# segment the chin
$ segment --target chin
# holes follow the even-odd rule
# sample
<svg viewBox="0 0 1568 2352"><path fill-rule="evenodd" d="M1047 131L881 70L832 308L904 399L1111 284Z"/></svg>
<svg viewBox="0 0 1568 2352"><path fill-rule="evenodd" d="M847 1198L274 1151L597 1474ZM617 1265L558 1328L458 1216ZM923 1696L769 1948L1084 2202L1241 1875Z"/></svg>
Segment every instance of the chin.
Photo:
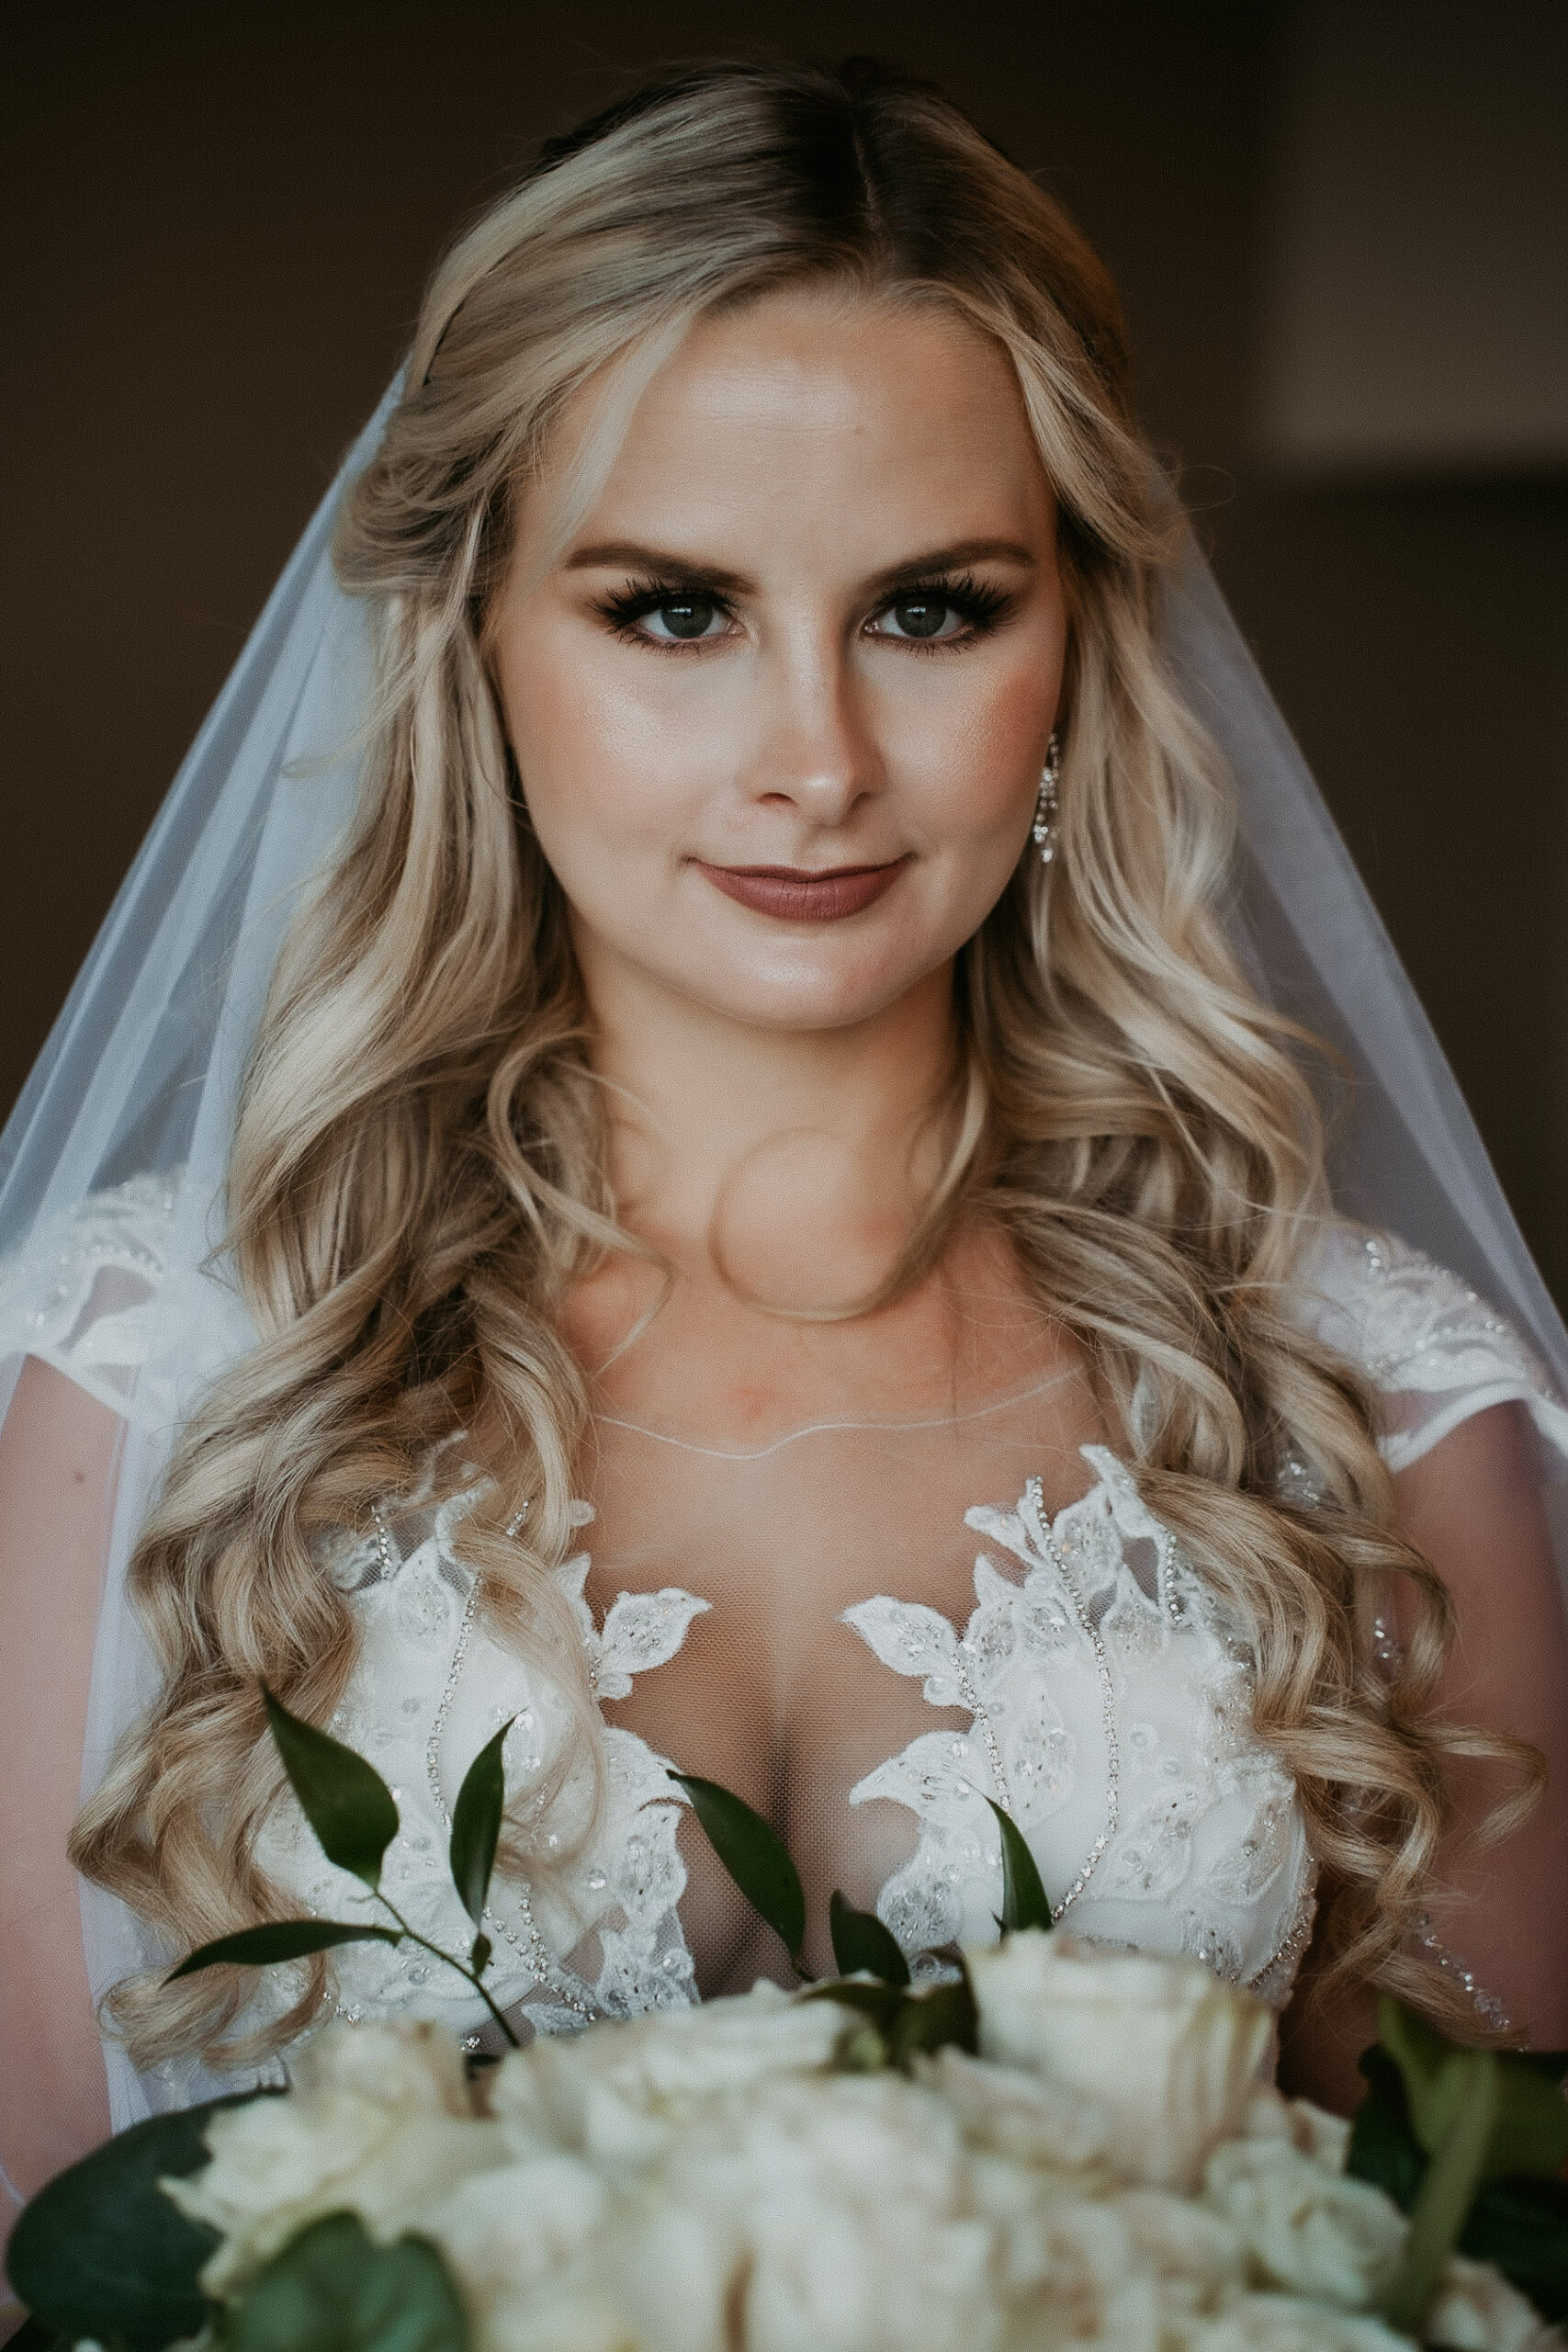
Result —
<svg viewBox="0 0 1568 2352"><path fill-rule="evenodd" d="M684 990L714 1012L742 1024L781 1032L849 1028L876 1017L900 1000L925 977L928 967L900 969L897 974L851 975L806 971L797 967L784 971L723 974L711 967L690 978Z"/></svg>

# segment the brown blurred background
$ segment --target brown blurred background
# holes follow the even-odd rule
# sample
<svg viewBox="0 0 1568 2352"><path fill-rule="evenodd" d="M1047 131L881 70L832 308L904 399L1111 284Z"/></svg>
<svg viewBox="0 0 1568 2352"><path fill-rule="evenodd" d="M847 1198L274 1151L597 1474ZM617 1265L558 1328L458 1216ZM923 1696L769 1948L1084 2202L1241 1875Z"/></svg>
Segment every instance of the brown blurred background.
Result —
<svg viewBox="0 0 1568 2352"><path fill-rule="evenodd" d="M877 0L687 0L680 9L600 0L176 6L143 5L5 12L6 153L5 720L0 741L0 1097L13 1097L167 782L305 519L398 360L428 266L452 229L515 171L535 138L604 102L660 58L756 48L829 56L869 48L935 77L1078 215L1121 279L1134 331L1145 417L1182 473L1224 586L1312 762L1441 1035L1549 1282L1568 1301L1568 16L1563 0L986 0L967 7Z"/></svg>

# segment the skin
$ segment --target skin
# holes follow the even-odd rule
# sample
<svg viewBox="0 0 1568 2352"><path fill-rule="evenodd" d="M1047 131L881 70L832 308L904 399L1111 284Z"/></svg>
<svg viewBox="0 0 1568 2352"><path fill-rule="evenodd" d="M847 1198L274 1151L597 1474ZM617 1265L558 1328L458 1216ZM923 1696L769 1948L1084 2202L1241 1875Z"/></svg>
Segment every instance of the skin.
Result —
<svg viewBox="0 0 1568 2352"><path fill-rule="evenodd" d="M721 1197L738 1247L793 1198L801 1229L818 1231L824 1203L848 1270L887 1251L886 1216L869 1220L857 1169L916 1145L953 1062L952 959L1002 892L1025 842L1060 692L1068 622L1055 547L1055 510L1006 358L956 323L820 298L774 300L699 328L646 393L598 499L561 556L533 579L552 521L547 498L524 514L514 580L493 622L492 668L540 845L565 888L604 1069L646 1106L617 1125L615 1181L625 1215L649 1238L702 1252ZM766 865L815 870L904 863L876 904L840 922L789 922L734 903L705 868ZM902 632L887 594L898 580L931 578L942 559L1008 604L996 626L919 643ZM647 575L724 581L728 609L701 641L671 642L659 615L620 633L606 624L604 600Z"/></svg>
<svg viewBox="0 0 1568 2352"><path fill-rule="evenodd" d="M16 2190L27 2195L107 2134L107 2094L93 2020L82 1940L78 1883L65 1854L79 1787L101 1560L122 1426L118 1417L51 1366L33 1360L25 1364L0 1436L0 2158ZM0 2282L0 2342L20 2322ZM7 2236L16 2208L0 2188L0 2237Z"/></svg>

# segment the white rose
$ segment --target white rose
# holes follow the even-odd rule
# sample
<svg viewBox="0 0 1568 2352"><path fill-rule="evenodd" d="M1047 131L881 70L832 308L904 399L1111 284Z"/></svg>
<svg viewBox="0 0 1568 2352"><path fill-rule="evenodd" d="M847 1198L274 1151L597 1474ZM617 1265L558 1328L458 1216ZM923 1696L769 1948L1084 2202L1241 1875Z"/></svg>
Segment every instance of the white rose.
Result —
<svg viewBox="0 0 1568 2352"><path fill-rule="evenodd" d="M1368 2182L1331 2171L1287 2141L1249 2139L1228 2142L1213 2151L1205 2176L1205 2199L1236 2228L1254 2263L1260 2283L1357 2310L1374 2306L1399 2265L1409 2224L1384 2193Z"/></svg>
<svg viewBox="0 0 1568 2352"><path fill-rule="evenodd" d="M1109 2130L1103 2112L1093 2103L1074 2095L1058 2083L1016 2067L988 2063L948 2044L932 2057L917 2061L917 2079L939 2095L956 2117L970 2146L996 2153L1015 2165L1069 2174L1087 2172L1104 2165Z"/></svg>
<svg viewBox="0 0 1568 2352"><path fill-rule="evenodd" d="M1004 2323L997 2291L995 2231L973 2207L965 2154L955 2119L934 2095L895 2075L884 2074L767 2081L672 2138L658 2178L670 2204L735 2230L736 2261L726 2305L736 2310L735 2336L750 2352L949 2352L955 2343L978 2352L999 2344Z"/></svg>
<svg viewBox="0 0 1568 2352"><path fill-rule="evenodd" d="M1452 2348L1452 2352L1561 2352L1562 2339L1557 2330L1548 2327L1531 2303L1490 2265L1455 2256L1445 2266L1437 2298L1427 2318L1424 2333L1428 2342Z"/></svg>
<svg viewBox="0 0 1568 2352"><path fill-rule="evenodd" d="M653 2160L673 2123L726 2094L744 2090L777 2076L818 2072L829 2064L842 2036L857 2020L829 2002L798 2002L771 1984L760 1984L750 1994L597 2027L578 2038L540 2038L522 2052L509 2053L491 2078L488 2105L517 2154L557 2149L635 2164Z"/></svg>
<svg viewBox="0 0 1568 2352"><path fill-rule="evenodd" d="M625 2202L618 2226L594 2252L592 2267L604 2292L613 2297L624 2326L623 2345L640 2352L728 2352L739 2342L752 2352L757 2340L745 2317L750 2267L738 2217L717 2199L699 2200L670 2196L662 2180L649 2183Z"/></svg>
<svg viewBox="0 0 1568 2352"><path fill-rule="evenodd" d="M1410 2339L1393 2332L1380 2319L1285 2295L1247 2292L1228 2301L1216 2316L1196 2322L1182 2338L1184 2352L1411 2352Z"/></svg>
<svg viewBox="0 0 1568 2352"><path fill-rule="evenodd" d="M1040 2181L997 2162L979 2159L974 2166L976 2198L998 2232L1000 2290L1015 2312L1049 2313L1052 2328L1066 2337L1092 2339L1105 2332L1110 2310L1123 2285L1138 2269L1132 2236L1115 2199L1067 2194L1040 2195Z"/></svg>
<svg viewBox="0 0 1568 2352"><path fill-rule="evenodd" d="M1096 1951L1057 1933L1030 1930L965 1953L978 2004L980 2055L1039 2073L1093 2102L1106 2117L1110 2158L1125 2177L1154 2186L1195 2190L1211 2148L1239 2127L1272 2030L1269 2011L1251 1996L1224 1984L1198 1961Z"/></svg>
<svg viewBox="0 0 1568 2352"><path fill-rule="evenodd" d="M1320 2109L1305 2099L1287 2099L1273 2084L1260 2082L1254 2086L1247 2104L1239 2135L1247 2139L1285 2141L1326 2171L1336 2175L1344 2173L1352 2127L1348 2120Z"/></svg>
<svg viewBox="0 0 1568 2352"><path fill-rule="evenodd" d="M262 2098L214 2116L206 2135L212 2159L199 2174L164 2186L180 2211L221 2231L224 2239L203 2272L203 2284L214 2296L225 2295L308 2222L332 2211L354 2211L372 2234L389 2239L413 2225L434 2199L470 2173L506 2161L505 2143L497 2126L476 2119L468 2098L458 2045L441 2028L424 2023L331 2025L301 2052L288 2096Z"/></svg>
<svg viewBox="0 0 1568 2352"><path fill-rule="evenodd" d="M624 2311L593 2279L576 2274L569 2283L510 2301L491 2311L476 2343L476 2352L644 2352L645 2337L629 2329Z"/></svg>
<svg viewBox="0 0 1568 2352"><path fill-rule="evenodd" d="M608 2199L604 2183L591 2167L572 2156L554 2155L473 2173L439 2201L434 2201L421 2222L421 2232L438 2245L479 2314L517 2295L527 2298L570 2271L604 2223Z"/></svg>
<svg viewBox="0 0 1568 2352"><path fill-rule="evenodd" d="M1169 2287L1191 2290L1173 2298L1193 2311L1212 2307L1224 2293L1245 2287L1247 2282L1247 2249L1231 2221L1203 2205L1159 2189L1137 2188L1121 2191L1115 2201L1141 2263Z"/></svg>

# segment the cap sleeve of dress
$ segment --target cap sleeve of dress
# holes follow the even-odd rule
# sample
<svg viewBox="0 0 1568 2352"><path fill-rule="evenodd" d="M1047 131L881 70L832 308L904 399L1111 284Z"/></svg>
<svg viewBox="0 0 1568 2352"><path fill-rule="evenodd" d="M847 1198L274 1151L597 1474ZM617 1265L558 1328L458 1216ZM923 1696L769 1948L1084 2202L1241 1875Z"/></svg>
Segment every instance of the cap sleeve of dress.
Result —
<svg viewBox="0 0 1568 2352"><path fill-rule="evenodd" d="M1372 1383L1382 1400L1380 1444L1392 1470L1406 1469L1471 1416L1502 1402L1523 1403L1550 1454L1568 1463L1568 1410L1539 1358L1516 1328L1462 1279L1393 1237L1341 1223L1325 1231L1303 1273L1303 1317L1318 1337L1353 1362Z"/></svg>
<svg viewBox="0 0 1568 2352"><path fill-rule="evenodd" d="M152 1342L152 1309L165 1275L175 1195L170 1180L144 1174L89 1197L37 1227L23 1246L0 1264L0 1361L14 1367L29 1355L48 1363L118 1415L129 1416Z"/></svg>

